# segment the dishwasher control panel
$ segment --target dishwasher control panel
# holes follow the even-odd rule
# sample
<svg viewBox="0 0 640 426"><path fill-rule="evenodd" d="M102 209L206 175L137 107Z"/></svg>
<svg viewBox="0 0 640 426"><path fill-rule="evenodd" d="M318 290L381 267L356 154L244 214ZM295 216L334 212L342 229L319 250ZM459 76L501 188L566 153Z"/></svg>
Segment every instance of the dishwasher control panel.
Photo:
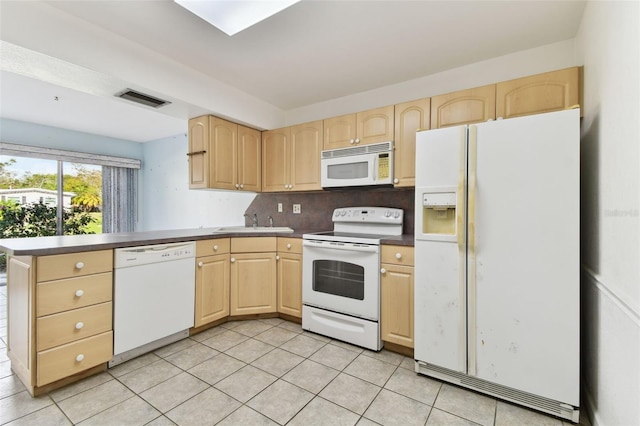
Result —
<svg viewBox="0 0 640 426"><path fill-rule="evenodd" d="M152 245L116 249L114 257L114 265L115 269L139 265L172 261L188 258L195 258L195 242L187 242L185 243L175 243Z"/></svg>

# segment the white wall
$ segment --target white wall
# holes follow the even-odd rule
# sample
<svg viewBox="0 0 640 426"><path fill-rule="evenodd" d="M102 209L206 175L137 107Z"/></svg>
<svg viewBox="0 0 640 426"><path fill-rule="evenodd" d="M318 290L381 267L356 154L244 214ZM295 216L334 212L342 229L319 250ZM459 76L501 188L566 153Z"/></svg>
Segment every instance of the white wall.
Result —
<svg viewBox="0 0 640 426"><path fill-rule="evenodd" d="M582 185L581 195L583 327L583 396L594 425L639 425L640 420L640 173L639 127L640 123L640 2L588 2L576 41L577 54L584 65L584 118L582 124Z"/></svg>
<svg viewBox="0 0 640 426"><path fill-rule="evenodd" d="M248 192L213 190L188 190L187 138L185 134L143 144L144 157L143 170L145 189L140 194L144 208L141 213L141 230L177 229L186 228L209 227L220 225L244 225L244 213L257 194Z"/></svg>
<svg viewBox="0 0 640 426"><path fill-rule="evenodd" d="M286 115L287 126L330 117L403 102L430 96L471 88L544 72L581 65L576 58L573 38L571 39L479 62L416 79L393 85L288 111Z"/></svg>

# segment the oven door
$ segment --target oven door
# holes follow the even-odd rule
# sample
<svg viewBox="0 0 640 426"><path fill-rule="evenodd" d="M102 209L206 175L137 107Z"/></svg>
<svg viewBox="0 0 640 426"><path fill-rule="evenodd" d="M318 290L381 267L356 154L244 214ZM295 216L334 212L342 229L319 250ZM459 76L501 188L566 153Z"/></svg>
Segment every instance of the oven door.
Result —
<svg viewBox="0 0 640 426"><path fill-rule="evenodd" d="M380 251L378 245L371 245L311 240L303 240L303 280L302 298L305 305L312 306L376 321L379 319L379 281Z"/></svg>

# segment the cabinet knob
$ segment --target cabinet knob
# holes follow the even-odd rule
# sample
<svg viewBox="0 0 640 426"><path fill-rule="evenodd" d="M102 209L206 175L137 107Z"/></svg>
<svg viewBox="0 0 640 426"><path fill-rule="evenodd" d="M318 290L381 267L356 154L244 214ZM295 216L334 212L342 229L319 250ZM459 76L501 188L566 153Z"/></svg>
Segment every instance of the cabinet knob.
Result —
<svg viewBox="0 0 640 426"><path fill-rule="evenodd" d="M235 263L236 261L236 259L232 257L230 260L231 263Z"/></svg>
<svg viewBox="0 0 640 426"><path fill-rule="evenodd" d="M78 330L82 329L84 325L84 323L82 322L78 322L77 324L76 322L75 328Z"/></svg>
<svg viewBox="0 0 640 426"><path fill-rule="evenodd" d="M286 245L287 249L291 249L291 244L289 243Z"/></svg>
<svg viewBox="0 0 640 426"><path fill-rule="evenodd" d="M399 183L399 179L398 178L394 178L393 183L394 181L394 185L395 184Z"/></svg>
<svg viewBox="0 0 640 426"><path fill-rule="evenodd" d="M360 143L360 139L358 138L355 139L355 144L359 144Z"/></svg>
<svg viewBox="0 0 640 426"><path fill-rule="evenodd" d="M198 262L198 267L202 267L203 266L203 262L199 261L201 262Z"/></svg>
<svg viewBox="0 0 640 426"><path fill-rule="evenodd" d="M76 297L82 297L84 295L84 291L80 289L76 291L75 294Z"/></svg>
<svg viewBox="0 0 640 426"><path fill-rule="evenodd" d="M277 261L280 260L280 256L276 256L276 259Z"/></svg>
<svg viewBox="0 0 640 426"><path fill-rule="evenodd" d="M380 271L383 275L384 274L386 273L386 269L385 268L381 268Z"/></svg>
<svg viewBox="0 0 640 426"><path fill-rule="evenodd" d="M350 144L354 144L355 142L355 140L354 139L350 139L349 143L350 141Z"/></svg>
<svg viewBox="0 0 640 426"><path fill-rule="evenodd" d="M235 184L235 188L238 188L236 189L240 188L240 185L239 184Z"/></svg>
<svg viewBox="0 0 640 426"><path fill-rule="evenodd" d="M213 248L214 251L218 251L218 247L219 249L218 245L214 245Z"/></svg>
<svg viewBox="0 0 640 426"><path fill-rule="evenodd" d="M400 259L402 258L402 254L398 252L398 253L395 254L396 259Z"/></svg>
<svg viewBox="0 0 640 426"><path fill-rule="evenodd" d="M85 266L84 262L77 262L75 266L77 269L81 269Z"/></svg>
<svg viewBox="0 0 640 426"><path fill-rule="evenodd" d="M244 185L242 184L240 184L240 189L243 189Z"/></svg>
<svg viewBox="0 0 640 426"><path fill-rule="evenodd" d="M75 359L77 363L78 362L82 362L84 359L84 354L78 354Z"/></svg>

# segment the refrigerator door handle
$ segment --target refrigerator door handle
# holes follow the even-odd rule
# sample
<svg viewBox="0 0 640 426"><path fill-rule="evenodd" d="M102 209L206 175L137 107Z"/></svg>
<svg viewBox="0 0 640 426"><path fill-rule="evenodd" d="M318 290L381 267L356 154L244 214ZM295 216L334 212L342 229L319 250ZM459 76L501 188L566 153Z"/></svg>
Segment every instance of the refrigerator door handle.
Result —
<svg viewBox="0 0 640 426"><path fill-rule="evenodd" d="M467 210L468 222L467 226L468 244L467 283L467 302L468 316L467 320L468 328L468 366L468 374L472 375L476 375L476 350L477 346L476 335L476 254L475 231L475 213L476 199L477 177L477 126L470 126L469 131L468 172L468 203Z"/></svg>
<svg viewBox="0 0 640 426"><path fill-rule="evenodd" d="M459 152L460 153L458 183L456 205L456 229L459 258L458 272L459 288L458 298L460 305L458 322L462 328L458 330L458 342L459 352L458 367L462 372L466 372L468 365L467 351L461 349L467 347L467 335L468 331L467 326L466 303L467 292L466 288L467 260L467 230L466 226L467 192L467 128L465 127L461 136Z"/></svg>

